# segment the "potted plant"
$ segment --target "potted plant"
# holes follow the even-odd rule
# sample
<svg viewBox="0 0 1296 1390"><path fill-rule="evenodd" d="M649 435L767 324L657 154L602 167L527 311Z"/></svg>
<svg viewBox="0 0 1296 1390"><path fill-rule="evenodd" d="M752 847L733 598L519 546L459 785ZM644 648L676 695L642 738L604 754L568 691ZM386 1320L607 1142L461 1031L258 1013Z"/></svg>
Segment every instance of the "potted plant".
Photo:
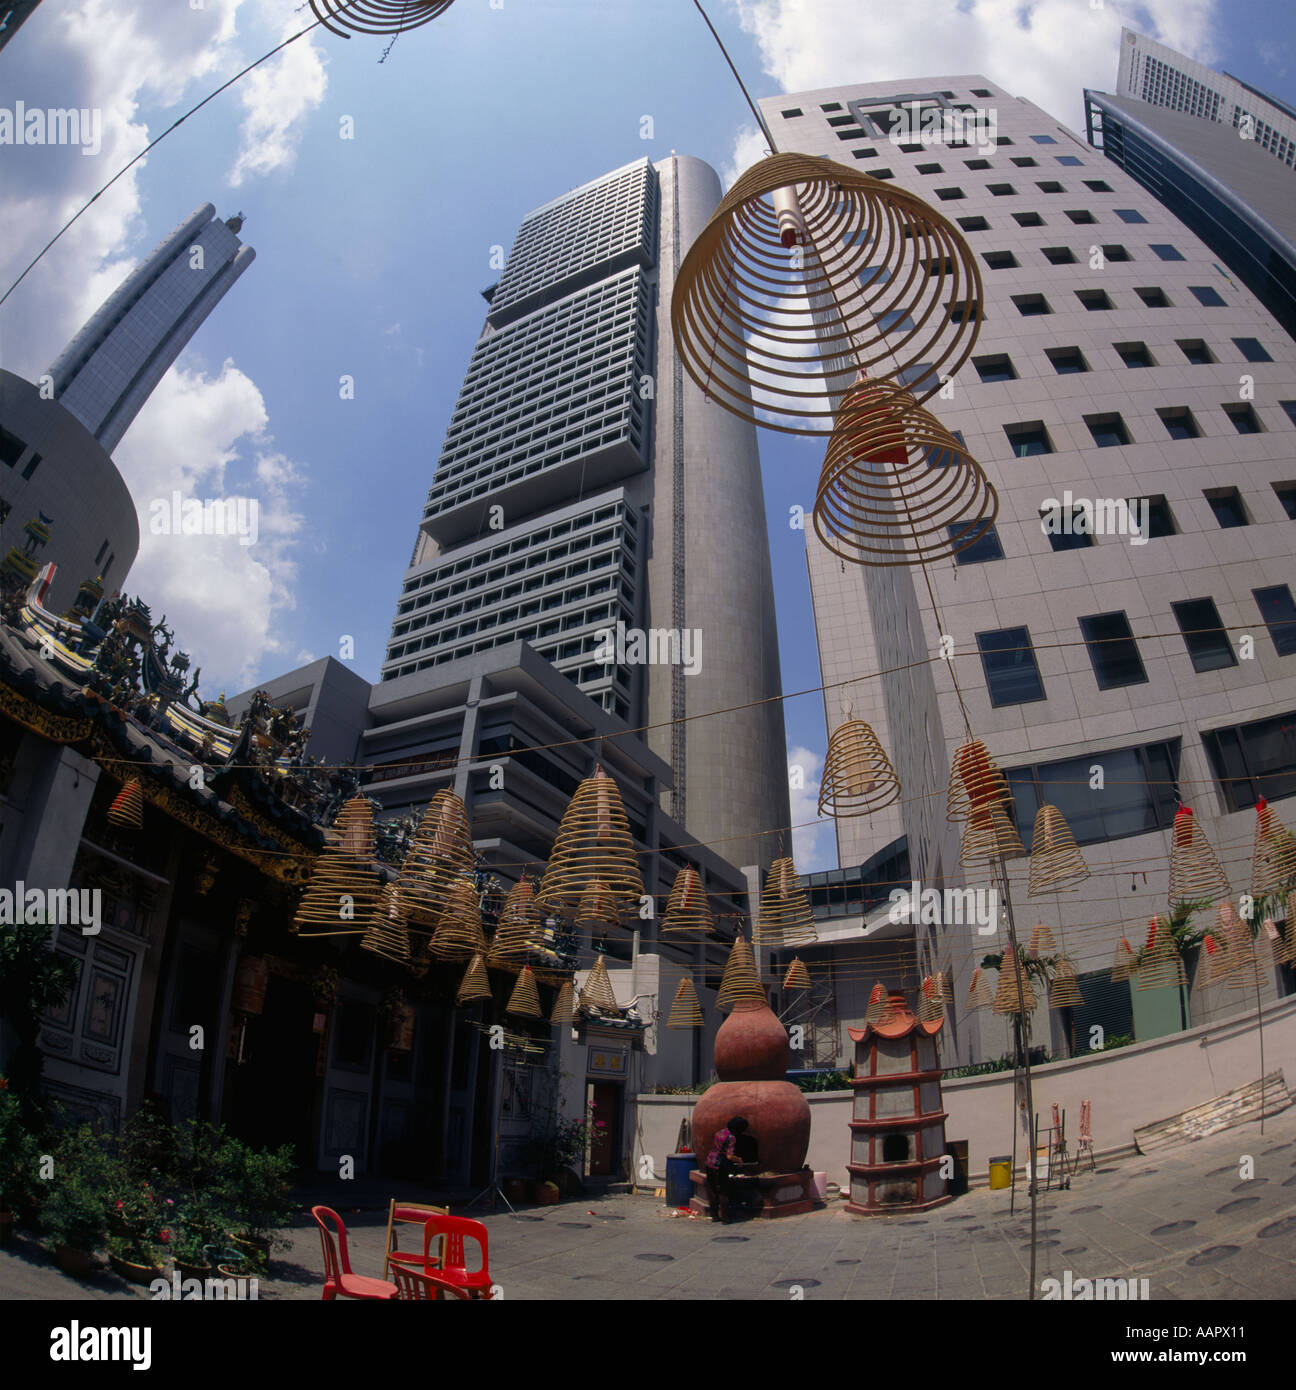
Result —
<svg viewBox="0 0 1296 1390"><path fill-rule="evenodd" d="M263 1267L268 1263L271 1250L291 1248L291 1241L274 1233L288 1224L295 1213L288 1183L294 1164L291 1144L275 1150L256 1150L234 1138L225 1138L217 1155L219 1175L217 1196L232 1217L231 1241L257 1265Z"/></svg>
<svg viewBox="0 0 1296 1390"><path fill-rule="evenodd" d="M17 1097L9 1087L6 1078L0 1076L0 1248L6 1248L11 1244L14 1227L19 1214L36 1206L35 1178L39 1160L39 1150L35 1136L23 1121Z"/></svg>
<svg viewBox="0 0 1296 1390"><path fill-rule="evenodd" d="M204 1279L210 1274L212 1265L207 1249L216 1239L223 1226L223 1212L213 1197L206 1193L194 1197L180 1207L171 1242L171 1252L176 1267L182 1277Z"/></svg>
<svg viewBox="0 0 1296 1390"><path fill-rule="evenodd" d="M151 1183L134 1180L123 1164L117 1181L110 1190L108 1249L110 1266L122 1277L137 1284L149 1284L162 1274L163 1252L172 1240L172 1201L162 1197Z"/></svg>
<svg viewBox="0 0 1296 1390"><path fill-rule="evenodd" d="M41 1213L41 1225L46 1245L63 1271L80 1278L88 1275L94 1266L94 1256L104 1246L108 1233L108 1192L113 1183L113 1163L88 1125L65 1132L54 1149L54 1174Z"/></svg>

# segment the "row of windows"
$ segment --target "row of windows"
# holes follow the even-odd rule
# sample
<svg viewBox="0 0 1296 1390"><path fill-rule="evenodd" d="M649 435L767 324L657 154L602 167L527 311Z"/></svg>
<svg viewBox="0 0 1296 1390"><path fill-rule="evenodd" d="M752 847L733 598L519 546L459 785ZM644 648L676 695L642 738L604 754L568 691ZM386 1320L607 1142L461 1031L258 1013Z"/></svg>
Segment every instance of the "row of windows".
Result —
<svg viewBox="0 0 1296 1390"><path fill-rule="evenodd" d="M1044 701L1047 697L1027 626L976 633L976 638L992 706L997 707ZM1079 625L1099 690L1109 690L1148 682L1147 674L1125 611L1116 611L1079 618ZM1238 657L1213 599L1207 597L1170 604L1195 672L1206 673L1238 665ZM1296 654L1296 603L1287 584L1252 590L1259 613L1279 657Z"/></svg>
<svg viewBox="0 0 1296 1390"><path fill-rule="evenodd" d="M1003 427L1016 458L1055 453L1051 438L1043 421L1006 423ZM1097 447L1117 447L1133 442L1119 412L1106 412L1082 417ZM1200 438L1195 418L1187 407L1163 407L1157 412L1170 439ZM1233 402L1220 405L1237 434L1247 435L1266 432L1254 407L1248 402ZM1292 421L1296 424L1296 402L1284 401L1279 403Z"/></svg>
<svg viewBox="0 0 1296 1390"><path fill-rule="evenodd" d="M1118 244L1105 244L1089 248L1088 256L1093 257L1096 252L1100 252L1104 261L1127 263L1136 259L1125 246ZM1001 269L1018 268L1021 264L1011 250L981 252L982 258L990 269ZM1040 254L1053 265L1078 263L1078 259L1070 247L1040 247ZM1183 255L1173 244L1149 244L1149 248L1161 261L1174 262L1186 260Z"/></svg>
<svg viewBox="0 0 1296 1390"><path fill-rule="evenodd" d="M1018 379L1018 373L1010 355L1001 353L972 358L972 363L983 383L994 383ZM1045 353L1058 374L1072 374L1088 372L1090 368L1087 360L1078 347L1046 348ZM1145 341L1129 341L1111 344L1113 349L1128 369L1149 368L1159 365ZM1258 339L1242 337L1231 339L1242 358L1249 363L1268 363L1274 360ZM1216 358L1202 340L1176 340L1188 363L1198 365L1216 362ZM1291 417L1294 402L1279 402ZM1197 436L1172 431L1172 437L1179 438ZM1180 413L1162 411L1163 415Z"/></svg>
<svg viewBox="0 0 1296 1390"><path fill-rule="evenodd" d="M1012 302L1022 316L1039 316L1054 313L1051 304L1043 294L1030 293L1011 296ZM1119 306L1104 289L1075 290L1076 296L1086 309L1093 311L1113 310ZM1174 303L1160 286L1133 287L1135 295L1149 308L1174 308ZM1228 307L1222 296L1211 286L1188 286L1189 291L1201 307Z"/></svg>

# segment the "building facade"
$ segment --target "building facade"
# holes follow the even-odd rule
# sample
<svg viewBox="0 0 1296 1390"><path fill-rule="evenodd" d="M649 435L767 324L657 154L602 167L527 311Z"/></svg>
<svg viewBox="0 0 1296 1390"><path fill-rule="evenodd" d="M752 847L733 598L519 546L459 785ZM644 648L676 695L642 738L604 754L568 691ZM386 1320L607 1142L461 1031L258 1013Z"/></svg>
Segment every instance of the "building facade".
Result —
<svg viewBox="0 0 1296 1390"><path fill-rule="evenodd" d="M30 17L39 4L41 0L6 0L6 3L0 4L0 49L4 48L24 22Z"/></svg>
<svg viewBox="0 0 1296 1390"><path fill-rule="evenodd" d="M1033 1041L1063 1053L1092 1047L1094 1021L1105 1035L1158 1036L1232 1006L1219 991L1140 991L1109 981L1114 949L1122 936L1140 945L1148 917L1167 910L1169 829L1179 797L1194 808L1238 894L1248 891L1255 801L1262 794L1290 821L1295 788L1296 616L1291 555L1296 502L1296 403L1292 388L1296 346L1254 294L1222 269L1214 252L1147 190L1043 111L977 74L804 92L761 103L780 148L829 157L916 192L960 227L981 266L983 321L973 358L929 408L967 443L1000 495L993 532L928 572L937 609L916 570L847 566L806 531L823 682L850 682L855 715L873 724L905 787L900 803L875 817L837 823L842 882L819 885L822 897L842 896L834 929L856 954L897 925L878 901L878 865L898 865L924 888L992 887L960 871L958 839L944 812L951 756L966 734L950 670L956 670L972 728L1009 775L1018 827L1028 848L1036 807L1046 800L1063 810L1093 874L1075 893L1026 901L1025 860L1010 864L1018 930L1025 942L1035 921L1051 925L1080 974L1084 1008L1034 1014ZM908 959L877 945L880 981L912 992L922 975L943 969L956 981L945 1061L993 1058L1009 1049L1002 1019L963 1011L971 971L1005 944L1000 918L957 924L946 906L940 918L907 925ZM911 101L971 118L967 140L889 138ZM870 969L848 970L860 1014ZM1290 973L1266 973L1266 996L1291 988ZM849 993L838 991L839 1025L857 1021ZM953 637L951 660L938 659L942 634ZM830 731L845 717L828 699Z"/></svg>

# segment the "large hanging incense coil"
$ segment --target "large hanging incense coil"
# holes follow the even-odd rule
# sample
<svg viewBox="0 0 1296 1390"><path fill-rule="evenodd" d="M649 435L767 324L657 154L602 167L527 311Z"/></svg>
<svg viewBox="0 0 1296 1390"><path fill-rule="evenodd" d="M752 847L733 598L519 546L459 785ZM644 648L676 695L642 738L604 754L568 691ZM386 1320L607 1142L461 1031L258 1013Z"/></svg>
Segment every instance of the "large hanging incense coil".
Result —
<svg viewBox="0 0 1296 1390"><path fill-rule="evenodd" d="M473 956L466 969L456 994L456 1004L461 1006L478 1000L492 998L492 992L483 956L478 953Z"/></svg>
<svg viewBox="0 0 1296 1390"><path fill-rule="evenodd" d="M968 1013L991 1007L994 1001L994 997L982 969L978 967L973 970L964 1011Z"/></svg>
<svg viewBox="0 0 1296 1390"><path fill-rule="evenodd" d="M758 945L765 948L778 949L813 944L818 938L809 901L791 858L780 858L771 865L761 897L755 936Z"/></svg>
<svg viewBox="0 0 1296 1390"><path fill-rule="evenodd" d="M663 936L683 936L712 935L714 931L714 917L701 877L695 869L686 866L678 871L670 893L660 929Z"/></svg>
<svg viewBox="0 0 1296 1390"><path fill-rule="evenodd" d="M374 914L370 919L360 944L363 949L403 964L408 963L410 958L410 942L406 916L398 888L393 882L382 887Z"/></svg>
<svg viewBox="0 0 1296 1390"><path fill-rule="evenodd" d="M1028 897L1035 897L1050 892L1070 891L1080 882L1090 877L1090 872L1065 819L1057 807L1043 803L1037 811L1033 831L1029 867Z"/></svg>
<svg viewBox="0 0 1296 1390"><path fill-rule="evenodd" d="M952 760L947 799L947 819L955 823L978 818L996 805L1007 811L1013 799L1005 776L980 739L971 739L956 750Z"/></svg>
<svg viewBox="0 0 1296 1390"><path fill-rule="evenodd" d="M443 910L451 887L457 880L473 874L476 862L467 811L462 799L449 789L442 789L435 794L424 811L401 869L398 882L410 919L424 926L433 926Z"/></svg>
<svg viewBox="0 0 1296 1390"><path fill-rule="evenodd" d="M108 821L119 828L138 830L142 828L143 797L141 784L138 779L132 778L126 781L114 798L106 814Z"/></svg>
<svg viewBox="0 0 1296 1390"><path fill-rule="evenodd" d="M1170 930L1169 922L1164 916L1149 918L1147 938L1136 973L1136 985L1139 990L1184 986L1187 982L1186 973L1181 956Z"/></svg>
<svg viewBox="0 0 1296 1390"><path fill-rule="evenodd" d="M616 783L598 766L594 774L580 783L563 815L548 864L535 900L542 909L572 914L577 911L582 897L593 881L600 881L617 908L637 907L645 892L624 807Z"/></svg>
<svg viewBox="0 0 1296 1390"><path fill-rule="evenodd" d="M967 360L979 331L981 284L976 261L959 231L917 195L827 159L791 153L766 158L742 175L729 190L681 265L671 302L672 331L683 367L708 397L742 418L788 433L821 434L832 431L832 395L842 392L857 368L891 376L921 365L925 370L916 398L924 401Z"/></svg>
<svg viewBox="0 0 1296 1390"><path fill-rule="evenodd" d="M1263 936L1253 937L1248 923L1235 913L1231 913L1227 931L1227 983L1230 989L1254 988L1261 972L1268 966L1272 956L1267 939Z"/></svg>
<svg viewBox="0 0 1296 1390"><path fill-rule="evenodd" d="M540 1006L537 986L534 974L529 966L523 965L506 1005L505 1013L524 1017L539 1018L543 1017Z"/></svg>
<svg viewBox="0 0 1296 1390"><path fill-rule="evenodd" d="M373 823L373 806L366 797L356 796L347 800L340 809L334 822L326 831L326 847L332 848L343 854L360 859L367 863L372 862L375 856L375 839Z"/></svg>
<svg viewBox="0 0 1296 1390"><path fill-rule="evenodd" d="M960 848L960 864L965 868L976 867L980 862L1023 857L1026 851L1013 823L1002 806L997 805L976 815L965 825Z"/></svg>
<svg viewBox="0 0 1296 1390"><path fill-rule="evenodd" d="M953 988L952 981L946 971L937 971L935 978L940 999L946 1005L951 1005L953 1001Z"/></svg>
<svg viewBox="0 0 1296 1390"><path fill-rule="evenodd" d="M824 545L842 560L869 567L910 566L948 558L976 543L992 527L998 512L998 496L977 461L933 415L916 405L910 392L881 382L860 380L850 386L843 397L821 471L813 514L815 530Z"/></svg>
<svg viewBox="0 0 1296 1390"><path fill-rule="evenodd" d="M620 921L620 913L617 904L605 884L599 880L593 880L582 894L579 901L575 922L576 927L618 925Z"/></svg>
<svg viewBox="0 0 1296 1390"><path fill-rule="evenodd" d="M371 804L364 797L355 797L344 804L328 834L327 842L317 855L311 876L293 919L292 931L305 936L333 934L350 930L365 931L377 911L383 884L373 866L374 844ZM401 895L402 912L409 907Z"/></svg>
<svg viewBox="0 0 1296 1390"><path fill-rule="evenodd" d="M917 1017L919 1022L930 1023L941 1021L944 1017L943 1000L936 980L931 975L923 979L919 994Z"/></svg>
<svg viewBox="0 0 1296 1390"><path fill-rule="evenodd" d="M871 991L865 1015L865 1024L875 1024L880 1021L886 1013L889 997L889 990L880 982L876 982Z"/></svg>
<svg viewBox="0 0 1296 1390"><path fill-rule="evenodd" d="M1230 885L1213 849L1189 807L1180 806L1176 813L1171 837L1169 902L1172 907L1180 902L1205 898L1215 899L1231 894Z"/></svg>
<svg viewBox="0 0 1296 1390"><path fill-rule="evenodd" d="M765 991L760 981L751 946L742 935L736 937L731 948L715 1003L717 1009L727 1012L740 1005L763 1004L767 1003Z"/></svg>
<svg viewBox="0 0 1296 1390"><path fill-rule="evenodd" d="M685 977L680 980L666 1024L668 1028L678 1029L697 1028L704 1026L704 1019L696 992L691 979Z"/></svg>
<svg viewBox="0 0 1296 1390"><path fill-rule="evenodd" d="M1058 955L1058 947L1051 928L1043 923L1033 926L1028 948L1029 955L1033 958L1037 958L1042 955L1048 957Z"/></svg>
<svg viewBox="0 0 1296 1390"><path fill-rule="evenodd" d="M1132 948L1127 938L1121 938L1117 944L1110 978L1113 982L1128 981L1133 975L1136 967L1136 959Z"/></svg>
<svg viewBox="0 0 1296 1390"><path fill-rule="evenodd" d="M809 990L813 984L808 971L804 963L798 958L794 958L789 966L782 983L782 988L787 991L802 990Z"/></svg>
<svg viewBox="0 0 1296 1390"><path fill-rule="evenodd" d="M575 993L572 981L566 979L559 988L550 1017L550 1023L558 1026L571 1024L574 1018L575 1010Z"/></svg>
<svg viewBox="0 0 1296 1390"><path fill-rule="evenodd" d="M1286 916L1280 944L1275 948L1275 956L1278 961L1296 966L1296 889L1288 895L1286 902Z"/></svg>
<svg viewBox="0 0 1296 1390"><path fill-rule="evenodd" d="M344 38L350 38L352 32L371 35L392 36L425 25L449 8L454 0L310 0L311 10L323 27Z"/></svg>
<svg viewBox="0 0 1296 1390"><path fill-rule="evenodd" d="M1010 950L1005 950L999 974L998 985L992 1005L993 1012L997 1014L1017 1014L1034 1012L1038 1002L1024 963L1020 964L1020 991L1018 980L1019 971L1014 966Z"/></svg>
<svg viewBox="0 0 1296 1390"><path fill-rule="evenodd" d="M1284 890L1296 879L1296 839L1274 814L1264 797L1256 802L1257 819L1253 855L1251 892L1254 897L1260 897Z"/></svg>
<svg viewBox="0 0 1296 1390"><path fill-rule="evenodd" d="M478 891L474 882L466 878L459 878L451 885L444 908L439 918L428 947L431 954L443 960L469 960L476 954L486 955L488 950L482 926Z"/></svg>
<svg viewBox="0 0 1296 1390"><path fill-rule="evenodd" d="M1075 969L1071 962L1064 957L1057 962L1049 987L1048 1000L1050 1009L1081 1006L1083 1002Z"/></svg>
<svg viewBox="0 0 1296 1390"><path fill-rule="evenodd" d="M1199 990L1224 978L1228 974L1227 955L1227 944L1223 943L1213 934L1209 932L1202 937L1202 950L1194 983L1194 988Z"/></svg>
<svg viewBox="0 0 1296 1390"><path fill-rule="evenodd" d="M619 1016L621 1011L609 976L604 958L600 954L588 975L585 983L580 992L579 1001L582 1006L602 1015Z"/></svg>
<svg viewBox="0 0 1296 1390"><path fill-rule="evenodd" d="M888 757L872 728L863 720L847 719L830 735L820 785L818 812L820 816L846 817L871 814L893 803L900 796L901 784Z"/></svg>
<svg viewBox="0 0 1296 1390"><path fill-rule="evenodd" d="M539 944L543 930L543 918L534 901L534 888L530 879L523 877L508 892L492 939L489 956L492 964L522 963Z"/></svg>

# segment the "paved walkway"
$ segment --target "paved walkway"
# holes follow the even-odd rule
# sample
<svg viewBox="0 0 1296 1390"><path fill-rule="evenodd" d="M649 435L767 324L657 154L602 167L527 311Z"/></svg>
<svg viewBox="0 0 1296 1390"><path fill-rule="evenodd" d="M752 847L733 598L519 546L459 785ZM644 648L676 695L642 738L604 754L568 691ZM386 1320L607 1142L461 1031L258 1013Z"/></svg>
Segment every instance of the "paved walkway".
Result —
<svg viewBox="0 0 1296 1390"><path fill-rule="evenodd" d="M1029 1264L1029 1203L1019 1188L1015 1214L1010 1216L1008 1192L980 1189L926 1215L854 1218L838 1202L817 1213L771 1222L747 1220L725 1227L673 1216L659 1200L625 1195L570 1200L554 1207L488 1215L492 1273L505 1299L1021 1299L1026 1293ZM1040 1193L1037 1279L1148 1278L1150 1299L1296 1299L1296 1107L1266 1121L1263 1140L1256 1122L1143 1158L1137 1156L1077 1175L1070 1190ZM147 1297L106 1272L87 1284L68 1279L23 1242L0 1260L0 1299ZM314 1226L289 1231L294 1248L277 1258L261 1298L318 1299L322 1275L320 1244ZM330 1200L348 1223L353 1269L372 1276L381 1273L385 1218L358 1188ZM1254 1159L1254 1177L1241 1177L1247 1155Z"/></svg>

